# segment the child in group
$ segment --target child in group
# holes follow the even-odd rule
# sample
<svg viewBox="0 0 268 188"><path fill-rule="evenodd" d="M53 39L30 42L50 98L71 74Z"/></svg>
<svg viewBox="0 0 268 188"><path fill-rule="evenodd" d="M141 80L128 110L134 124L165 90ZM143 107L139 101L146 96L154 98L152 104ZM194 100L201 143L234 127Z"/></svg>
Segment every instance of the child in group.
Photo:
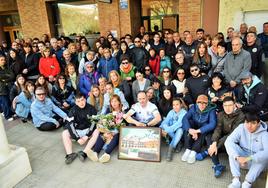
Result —
<svg viewBox="0 0 268 188"><path fill-rule="evenodd" d="M20 117L23 123L26 123L28 118L29 118L30 114L30 109L31 105L35 98L34 93L34 91L35 87L33 82L29 81L27 81L25 85L25 89L16 97L16 104L15 111L18 116L19 117Z"/></svg>
<svg viewBox="0 0 268 188"><path fill-rule="evenodd" d="M90 95L87 99L87 103L92 105L97 111L97 112L99 115L102 109L103 103L104 98L103 100L103 95L100 90L98 85L93 85L91 89Z"/></svg>
<svg viewBox="0 0 268 188"><path fill-rule="evenodd" d="M182 120L184 116L187 112L186 110L186 106L184 102L181 98L174 98L172 104L173 102L173 109L170 111L169 112L167 116L162 123L161 122L160 128L162 128L162 132L163 136L170 136L172 139L169 145L168 151L166 159L167 161L171 161L173 152L177 145L180 141L183 134L182 121Z"/></svg>
<svg viewBox="0 0 268 188"><path fill-rule="evenodd" d="M65 73L67 80L67 86L72 87L74 90L75 92L77 89L78 81L79 79L75 69L75 65L73 63L69 63L69 65L68 63L65 69Z"/></svg>

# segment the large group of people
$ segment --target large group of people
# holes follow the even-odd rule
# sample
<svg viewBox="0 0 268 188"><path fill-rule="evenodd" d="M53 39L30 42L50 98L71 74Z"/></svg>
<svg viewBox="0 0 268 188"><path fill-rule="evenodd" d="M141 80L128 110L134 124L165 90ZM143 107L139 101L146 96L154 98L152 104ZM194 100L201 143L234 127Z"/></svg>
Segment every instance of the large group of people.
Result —
<svg viewBox="0 0 268 188"><path fill-rule="evenodd" d="M89 117L99 114L104 115L110 113L116 116L117 120L124 121L130 126L146 127L151 126L160 127L164 139L168 145L166 160L171 162L174 152L178 152L185 147L181 160L188 163L194 163L202 160L209 156L212 160L215 177L219 177L225 169L218 156L219 152L227 152L233 180L229 187L251 187L261 172L268 166L268 135L266 122L268 118L268 91L266 87L267 75L265 62L268 57L268 21L263 26L263 32L257 35L255 26L248 28L246 24L242 23L238 32L232 27L227 28L227 38L220 32L212 36L201 28L197 29L195 35L189 31L184 31L182 37L179 32L174 32L168 29L160 31L155 27L155 32L146 32L142 25L138 34L134 36L127 34L119 39L108 33L106 37L102 36L97 39L91 48L86 37L78 36L73 40L67 37L51 38L45 34L40 38L17 39L10 44L4 41L0 47L0 109L5 119L11 121L16 117L20 118L22 122L32 121L35 127L41 131L50 131L63 127L62 139L66 153L66 164L72 163L77 157L82 161L89 159L103 163L110 161L110 154L118 146L120 130L102 133L89 121ZM72 143L73 139L81 145L86 145L83 151L73 152ZM240 167L246 167L250 170L241 184ZM98 156L103 148L104 154Z"/></svg>

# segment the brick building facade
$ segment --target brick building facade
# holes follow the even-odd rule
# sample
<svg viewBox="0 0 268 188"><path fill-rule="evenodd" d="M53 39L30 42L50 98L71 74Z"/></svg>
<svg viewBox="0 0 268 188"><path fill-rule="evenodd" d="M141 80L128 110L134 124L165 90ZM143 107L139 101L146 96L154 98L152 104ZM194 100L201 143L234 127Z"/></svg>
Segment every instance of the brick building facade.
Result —
<svg viewBox="0 0 268 188"><path fill-rule="evenodd" d="M54 0L9 0L11 1L0 0L0 17L2 15L18 13L20 18L21 23L20 27L24 37L41 37L45 32L52 36L56 33L53 21L52 3L58 1ZM141 6L143 1L151 1L149 0L128 0L128 9L120 9L120 0L112 0L111 4L107 3L103 3L96 0L81 0L75 3L81 2L84 4L89 3L87 4L97 3L98 5L100 30L101 35L106 35L107 32L112 30L117 32L118 36L122 36L127 33L135 34L141 24L141 11L145 8ZM179 14L179 31L182 32L187 29L194 33L197 28L204 27L208 32L213 33L217 32L218 24L218 10L219 0L179 0L179 6L177 7ZM3 28L0 23L0 40L4 40L5 36ZM210 7L212 3L214 7L212 7L209 14L203 9ZM209 23L205 22L208 18L215 18L209 21Z"/></svg>

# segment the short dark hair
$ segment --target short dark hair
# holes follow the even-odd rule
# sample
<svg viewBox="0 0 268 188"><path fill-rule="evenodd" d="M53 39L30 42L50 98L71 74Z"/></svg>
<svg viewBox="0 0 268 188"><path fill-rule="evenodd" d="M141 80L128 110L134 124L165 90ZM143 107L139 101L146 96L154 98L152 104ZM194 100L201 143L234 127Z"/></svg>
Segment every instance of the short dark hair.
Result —
<svg viewBox="0 0 268 188"><path fill-rule="evenodd" d="M250 112L246 112L245 115L245 120L248 122L252 122L257 121L259 124L260 120L260 117L258 112L254 111Z"/></svg>
<svg viewBox="0 0 268 188"><path fill-rule="evenodd" d="M198 64L196 63L192 63L190 66L190 68L194 67L198 67L199 68Z"/></svg>
<svg viewBox="0 0 268 188"><path fill-rule="evenodd" d="M80 94L82 93L78 93L75 95L75 99L78 99L85 98L84 95Z"/></svg>
<svg viewBox="0 0 268 188"><path fill-rule="evenodd" d="M226 96L223 100L223 103L231 101L235 103L235 99L234 98L230 96Z"/></svg>
<svg viewBox="0 0 268 188"><path fill-rule="evenodd" d="M140 90L139 92L138 90L137 97L140 93L144 93L146 96L146 91L142 90Z"/></svg>
<svg viewBox="0 0 268 188"><path fill-rule="evenodd" d="M268 24L268 22L264 22L266 23L263 23L263 26L267 24Z"/></svg>
<svg viewBox="0 0 268 188"><path fill-rule="evenodd" d="M199 28L196 30L196 34L198 32L203 32L204 34L204 29L203 28Z"/></svg>
<svg viewBox="0 0 268 188"><path fill-rule="evenodd" d="M227 49L226 43L224 41L220 41L217 45L218 46L225 47L223 48Z"/></svg>

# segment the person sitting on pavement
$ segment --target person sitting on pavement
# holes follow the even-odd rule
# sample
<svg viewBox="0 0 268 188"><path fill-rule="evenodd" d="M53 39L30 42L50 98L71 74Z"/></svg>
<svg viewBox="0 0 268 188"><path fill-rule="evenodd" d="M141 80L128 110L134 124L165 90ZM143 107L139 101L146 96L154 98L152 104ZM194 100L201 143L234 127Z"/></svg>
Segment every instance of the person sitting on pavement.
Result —
<svg viewBox="0 0 268 188"><path fill-rule="evenodd" d="M41 131L51 131L56 129L62 126L62 124L63 120L67 120L68 118L67 114L54 104L50 98L46 97L46 93L44 88L42 87L37 87L35 91L36 98L32 104L31 105L31 114L33 119L33 123L36 128ZM57 115L59 116L55 116L55 112Z"/></svg>
<svg viewBox="0 0 268 188"><path fill-rule="evenodd" d="M81 161L84 161L87 156L84 152L80 151L78 153L73 153L72 148L72 139L76 141L81 145L85 144L86 142L90 137L95 129L95 126L89 124L88 116L96 115L97 113L96 109L91 105L86 103L86 101L85 97L81 94L77 94L75 97L75 106L72 107L68 115L69 117L73 119L72 121L66 124L65 128L66 128L62 133L62 138L64 146L66 153L66 157L65 163L68 164L72 163L74 159L78 156Z"/></svg>
<svg viewBox="0 0 268 188"><path fill-rule="evenodd" d="M259 116L255 111L251 111L245 114L245 122L239 125L228 137L225 142L225 147L229 157L229 161L231 172L233 177L232 182L227 188L241 188L240 175L241 177L240 168L247 168L249 169L242 184L242 188L250 188L255 181L263 170L267 168L268 162L268 138L267 125L265 122L261 121Z"/></svg>
<svg viewBox="0 0 268 188"><path fill-rule="evenodd" d="M187 161L187 163L194 163L196 160L196 153L199 153L201 150L205 140L208 135L213 133L212 132L216 126L216 121L217 119L215 109L216 104L209 103L208 96L202 94L197 97L196 104L191 106L191 107L183 119L183 128L185 132L185 144L186 150L182 156L181 160L183 161Z"/></svg>
<svg viewBox="0 0 268 188"><path fill-rule="evenodd" d="M96 162L98 161L102 163L106 163L110 161L112 151L118 146L119 140L119 130L115 128L111 130L103 132L99 131L101 134L98 135L97 139L93 148L93 150L91 150L91 148L86 151L87 155L91 160ZM110 99L110 105L111 113L115 116L116 122L120 123L121 122L123 121L123 116L122 107L123 105L119 96L117 95L112 95ZM104 153L98 159L98 154L100 153L102 149L104 149ZM94 137L93 140L95 139Z"/></svg>
<svg viewBox="0 0 268 188"><path fill-rule="evenodd" d="M172 103L173 105L173 109L168 112L167 116L163 121L160 126L161 129L162 127L162 135L166 137L166 136L170 136L172 140L171 141L169 144L169 146L166 159L167 161L171 161L172 159L172 154L174 150L177 146L181 139L183 134L182 121L182 120L184 116L187 112L185 109L186 109L186 106L184 102L181 98L174 98Z"/></svg>
<svg viewBox="0 0 268 188"><path fill-rule="evenodd" d="M238 125L244 122L245 117L242 111L241 110L236 108L236 106L234 98L230 96L228 96L224 98L223 103L223 111L218 114L217 115L217 125L212 135L212 137L207 138L207 140L210 144L208 150L206 150L196 155L197 160L203 160L208 154L211 158L213 163L214 174L216 178L220 176L225 168L219 161L218 152L224 150L224 143L227 138L234 130L234 129L238 127Z"/></svg>
<svg viewBox="0 0 268 188"><path fill-rule="evenodd" d="M137 126L144 126L142 127L149 126L155 126L159 124L161 120L161 116L156 105L150 102L149 103L148 97L147 97L145 92L143 91L139 91L137 95L138 102L133 105L132 106L130 110L124 115L124 118L129 124ZM135 115L135 117L132 117L132 115Z"/></svg>
<svg viewBox="0 0 268 188"><path fill-rule="evenodd" d="M248 71L246 72L241 73L241 81L243 85L238 92L238 102L237 106L242 109L243 112L245 113L252 110L260 112L260 116L261 120L266 121L268 120L268 91L264 84L261 81L257 76L252 74L252 73Z"/></svg>

